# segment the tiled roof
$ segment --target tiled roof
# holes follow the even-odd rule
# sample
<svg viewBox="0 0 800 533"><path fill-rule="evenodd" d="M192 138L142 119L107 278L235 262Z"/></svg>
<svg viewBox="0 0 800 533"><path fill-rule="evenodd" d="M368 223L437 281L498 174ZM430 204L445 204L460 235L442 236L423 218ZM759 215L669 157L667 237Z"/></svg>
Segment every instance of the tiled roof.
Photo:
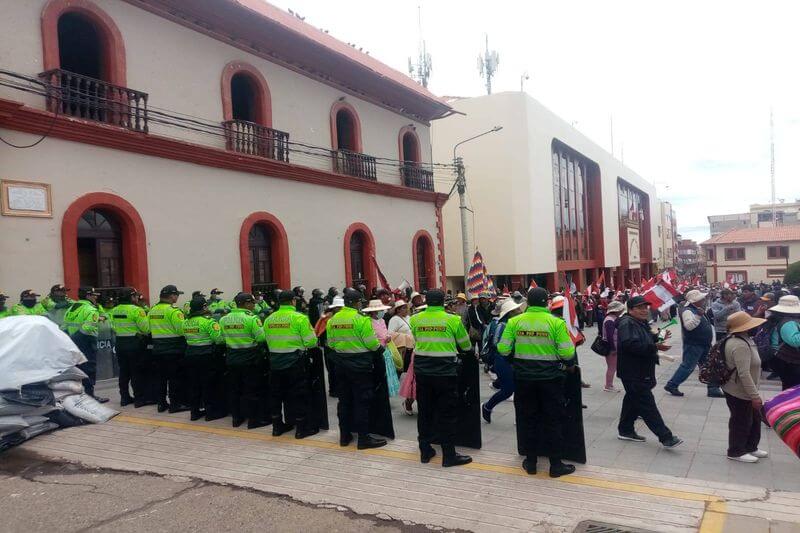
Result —
<svg viewBox="0 0 800 533"><path fill-rule="evenodd" d="M762 228L745 228L733 229L704 241L702 245L723 244L740 244L770 242L800 241L800 225Z"/></svg>

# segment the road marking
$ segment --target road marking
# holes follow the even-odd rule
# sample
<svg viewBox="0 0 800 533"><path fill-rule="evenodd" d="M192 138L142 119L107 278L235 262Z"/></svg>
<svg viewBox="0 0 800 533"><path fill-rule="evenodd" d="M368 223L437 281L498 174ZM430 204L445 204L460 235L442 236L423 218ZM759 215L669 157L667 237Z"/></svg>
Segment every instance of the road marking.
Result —
<svg viewBox="0 0 800 533"><path fill-rule="evenodd" d="M358 451L354 445L342 447L337 443L310 439L297 439L286 436L275 437L271 435L245 430L213 427L195 423L177 422L138 417L121 414L115 417L112 421L134 424L199 432L231 437L293 445L344 452L359 453L416 462L420 459L417 453L404 452L379 448ZM534 477L551 481L656 496L688 501L706 502L708 512L711 505L722 504L722 508L714 509L716 514L725 512L723 499L713 494L676 490L625 482L613 481L574 475L551 479L548 474L541 472ZM473 462L460 468L492 472L523 477L531 477L520 468L484 463ZM440 464L441 460L437 455L431 462ZM709 529L706 533L712 533L718 530Z"/></svg>
<svg viewBox="0 0 800 533"><path fill-rule="evenodd" d="M723 533L725 524L727 511L727 504L723 501L717 501L715 502L708 502L699 527L698 533Z"/></svg>

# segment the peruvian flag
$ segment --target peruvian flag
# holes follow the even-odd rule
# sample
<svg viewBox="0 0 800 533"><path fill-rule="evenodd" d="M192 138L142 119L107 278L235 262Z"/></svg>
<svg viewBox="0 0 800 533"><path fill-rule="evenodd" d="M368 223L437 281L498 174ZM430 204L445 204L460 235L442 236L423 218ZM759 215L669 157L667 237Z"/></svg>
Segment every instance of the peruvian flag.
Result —
<svg viewBox="0 0 800 533"><path fill-rule="evenodd" d="M538 288L538 284L536 283L535 279L531 279L530 285L529 286L529 290L531 289Z"/></svg>
<svg viewBox="0 0 800 533"><path fill-rule="evenodd" d="M605 283L605 273L601 272L600 276L593 282L587 287L586 292L587 296L591 295L591 293L595 292L599 293L601 288Z"/></svg>
<svg viewBox="0 0 800 533"><path fill-rule="evenodd" d="M645 292L651 289L656 283L656 277L651 277L650 279L645 281L641 289Z"/></svg>
<svg viewBox="0 0 800 533"><path fill-rule="evenodd" d="M660 312L670 307L674 303L673 298L681 294L670 284L661 279L649 290L643 294L644 298L655 308Z"/></svg>
<svg viewBox="0 0 800 533"><path fill-rule="evenodd" d="M574 345L576 345L586 339L578 327L578 319L574 300L571 293L569 291L565 291L565 304L562 309L563 317L566 323L568 331Z"/></svg>

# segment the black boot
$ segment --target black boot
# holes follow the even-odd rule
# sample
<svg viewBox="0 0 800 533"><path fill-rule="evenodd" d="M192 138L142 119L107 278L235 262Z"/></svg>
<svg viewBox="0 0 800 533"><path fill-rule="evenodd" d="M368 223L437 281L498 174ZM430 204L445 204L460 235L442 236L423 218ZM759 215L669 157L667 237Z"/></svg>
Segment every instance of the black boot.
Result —
<svg viewBox="0 0 800 533"><path fill-rule="evenodd" d="M170 409L170 407L168 403L164 402L159 402L157 408L158 413L162 413Z"/></svg>
<svg viewBox="0 0 800 533"><path fill-rule="evenodd" d="M208 422L223 418L228 415L216 412L209 412L207 409L205 419Z"/></svg>
<svg viewBox="0 0 800 533"><path fill-rule="evenodd" d="M463 455L456 453L455 454L443 457L442 464L443 467L450 467L463 465L468 464L472 462L472 457L467 455Z"/></svg>
<svg viewBox="0 0 800 533"><path fill-rule="evenodd" d="M575 466L570 464L566 464L560 461L551 461L549 474L551 478L555 478L571 474L575 472Z"/></svg>
<svg viewBox="0 0 800 533"><path fill-rule="evenodd" d="M205 411L197 409L192 409L190 413L190 421L195 421L205 416Z"/></svg>
<svg viewBox="0 0 800 533"><path fill-rule="evenodd" d="M270 425L271 422L263 420L255 419L249 419L247 424L247 428L250 429L255 429L269 425Z"/></svg>
<svg viewBox="0 0 800 533"><path fill-rule="evenodd" d="M306 421L303 419L296 419L297 428L295 434L295 439L301 439L317 434L320 430L317 428L309 428Z"/></svg>
<svg viewBox="0 0 800 533"><path fill-rule="evenodd" d="M187 405L173 402L169 405L169 409L168 410L170 414L182 412L191 410L189 409L191 408Z"/></svg>
<svg viewBox="0 0 800 533"><path fill-rule="evenodd" d="M523 460L522 466L526 473L530 475L535 475L537 472L537 457L527 458Z"/></svg>
<svg viewBox="0 0 800 533"><path fill-rule="evenodd" d="M273 418L272 423L272 435L276 437L281 435L291 430L294 426L289 424L285 424L280 418Z"/></svg>
<svg viewBox="0 0 800 533"><path fill-rule="evenodd" d="M360 434L358 438L357 449L361 450L381 447L387 445L387 440L379 438L375 438L368 434L366 435L362 435Z"/></svg>
<svg viewBox="0 0 800 533"><path fill-rule="evenodd" d="M131 404L135 404L136 403L132 397L128 394L122 394L120 400L120 406L124 407Z"/></svg>
<svg viewBox="0 0 800 533"><path fill-rule="evenodd" d="M420 459L421 463L425 464L429 463L432 458L436 456L436 452L434 448L430 446L428 446L420 449Z"/></svg>
<svg viewBox="0 0 800 533"><path fill-rule="evenodd" d="M339 442L340 446L345 447L349 445L353 440L353 437L351 433L343 431L340 428L340 440Z"/></svg>
<svg viewBox="0 0 800 533"><path fill-rule="evenodd" d="M237 416L233 416L232 419L232 427L237 428L243 424L244 422L244 418Z"/></svg>

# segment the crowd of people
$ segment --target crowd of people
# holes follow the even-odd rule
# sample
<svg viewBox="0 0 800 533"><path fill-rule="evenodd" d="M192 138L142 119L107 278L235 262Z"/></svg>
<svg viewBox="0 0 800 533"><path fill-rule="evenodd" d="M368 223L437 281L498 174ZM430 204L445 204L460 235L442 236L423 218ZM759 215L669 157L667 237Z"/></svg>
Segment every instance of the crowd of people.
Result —
<svg viewBox="0 0 800 533"><path fill-rule="evenodd" d="M390 411L381 424L375 422L388 407L388 395L399 392L404 413L417 416L421 462L427 463L435 456L434 441L442 446L443 467L470 463L472 459L455 451L459 421L459 378L467 362L480 359L496 390L479 408L484 421L491 424L493 408L513 396L519 446L526 472L535 474L537 455L549 456L551 477L573 473L575 467L562 461L565 383L578 367L577 348L586 337L571 335L563 318L565 295L538 288L498 296L487 293L468 296L434 289L424 293L356 288L314 290L307 301L303 287L260 294L240 293L227 302L215 287L208 297L196 290L182 308L176 305L182 292L173 285L165 286L151 309L134 288L123 288L112 299L91 287L79 288L77 302L68 298L65 286L56 284L42 301L34 290L22 291L19 303L8 309L6 296L0 293L0 316L43 315L58 323L87 357L85 391L95 396L97 330L101 323L113 328L121 405L156 405L159 413L189 411L190 420L230 418L235 428L245 423L251 429L270 425L275 436L294 430L297 439L316 434L327 420L326 405L314 399L319 392L325 395L323 365L327 371L328 395L336 397L341 446L349 446L355 433L359 450L382 446L394 435ZM664 423L653 395L659 354L670 349L671 332L657 323L675 317L683 332L682 362L663 388L672 396L683 396L680 385L719 351L728 371L706 380L708 397L724 397L731 412L728 458L751 463L768 455L758 448L762 402L758 388L762 369L771 373L768 379L779 379L784 389L800 384L800 302L797 289L745 285L737 293L730 287L690 288L668 309L654 310L646 298L631 291L604 290L587 296L573 295L580 331L597 323L599 339L591 348L607 360L603 391L616 393L615 377L625 389L617 431L620 440L644 442L633 426L640 417L664 447L673 448L683 443Z"/></svg>

